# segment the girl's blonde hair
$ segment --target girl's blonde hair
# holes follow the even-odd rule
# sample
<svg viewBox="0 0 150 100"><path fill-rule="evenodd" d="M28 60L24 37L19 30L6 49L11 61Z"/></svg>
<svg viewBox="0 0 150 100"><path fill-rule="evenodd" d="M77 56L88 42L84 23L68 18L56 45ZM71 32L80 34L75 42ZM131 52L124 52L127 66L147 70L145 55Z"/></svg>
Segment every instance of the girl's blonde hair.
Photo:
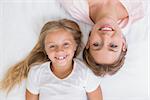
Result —
<svg viewBox="0 0 150 100"><path fill-rule="evenodd" d="M1 82L0 87L2 89L7 91L8 93L16 84L20 84L22 80L27 78L29 70L30 70L31 66L44 63L45 62L49 61L49 59L45 51L44 42L45 38L49 32L52 32L61 29L63 29L70 32L73 36L78 46L74 56L75 57L77 56L82 48L82 43L81 38L82 40L82 34L78 25L74 21L66 19L60 19L62 20L54 21L50 21L45 24L42 29L40 33L40 35L37 43L33 49L32 50L27 57L18 63L11 67L10 68L7 72L5 76Z"/></svg>

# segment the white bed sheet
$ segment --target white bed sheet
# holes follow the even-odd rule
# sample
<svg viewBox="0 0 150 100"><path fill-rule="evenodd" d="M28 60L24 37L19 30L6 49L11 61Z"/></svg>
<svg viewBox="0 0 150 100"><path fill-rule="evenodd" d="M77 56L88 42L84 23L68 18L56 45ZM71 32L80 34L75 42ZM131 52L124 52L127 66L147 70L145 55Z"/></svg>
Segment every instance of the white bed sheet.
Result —
<svg viewBox="0 0 150 100"><path fill-rule="evenodd" d="M13 64L20 60L21 58L25 57L34 46L39 34L41 28L46 21L53 19L66 18L70 18L59 6L54 0L11 0L11 2L8 0L3 0L5 1L0 0L0 78L1 80L4 74L9 67ZM128 44L128 51L125 64L123 68L114 76L107 76L102 79L101 84L104 100L150 100L149 95L149 72L148 59L149 55L148 50L149 43L148 42L148 15L131 26L131 28L126 36ZM20 86L16 86L8 95L2 91L0 91L0 100L25 100L25 79ZM82 23L79 23L84 33L84 44L87 39L87 33L90 29L89 26Z"/></svg>

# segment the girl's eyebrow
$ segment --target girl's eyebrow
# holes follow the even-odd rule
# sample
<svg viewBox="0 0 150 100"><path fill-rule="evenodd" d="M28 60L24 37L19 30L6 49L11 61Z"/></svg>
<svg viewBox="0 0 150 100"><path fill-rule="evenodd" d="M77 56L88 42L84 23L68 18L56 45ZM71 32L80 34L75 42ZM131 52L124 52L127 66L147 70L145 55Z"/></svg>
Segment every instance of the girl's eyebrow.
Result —
<svg viewBox="0 0 150 100"><path fill-rule="evenodd" d="M48 45L49 44L54 44L54 42L48 42L44 43Z"/></svg>
<svg viewBox="0 0 150 100"><path fill-rule="evenodd" d="M55 42L51 42L47 41L49 42L45 42L46 45L51 44L55 44ZM62 42L71 42L71 40L67 39Z"/></svg>

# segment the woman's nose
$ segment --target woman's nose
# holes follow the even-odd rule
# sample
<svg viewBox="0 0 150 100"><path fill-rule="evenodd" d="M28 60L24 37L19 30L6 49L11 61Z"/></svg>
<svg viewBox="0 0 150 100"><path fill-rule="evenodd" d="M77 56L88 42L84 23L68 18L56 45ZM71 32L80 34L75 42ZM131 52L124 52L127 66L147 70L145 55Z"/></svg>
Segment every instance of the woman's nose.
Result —
<svg viewBox="0 0 150 100"><path fill-rule="evenodd" d="M112 33L106 33L104 34L102 39L103 39L105 45L107 45L111 43L113 39L114 38L112 38L114 34Z"/></svg>

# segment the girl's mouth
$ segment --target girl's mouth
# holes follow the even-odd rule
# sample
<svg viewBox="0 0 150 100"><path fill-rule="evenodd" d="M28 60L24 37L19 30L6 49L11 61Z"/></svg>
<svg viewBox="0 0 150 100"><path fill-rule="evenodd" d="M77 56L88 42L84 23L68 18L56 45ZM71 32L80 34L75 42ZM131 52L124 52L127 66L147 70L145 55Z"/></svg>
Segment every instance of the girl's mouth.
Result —
<svg viewBox="0 0 150 100"><path fill-rule="evenodd" d="M54 57L58 60L62 60L66 59L67 55L65 56Z"/></svg>

